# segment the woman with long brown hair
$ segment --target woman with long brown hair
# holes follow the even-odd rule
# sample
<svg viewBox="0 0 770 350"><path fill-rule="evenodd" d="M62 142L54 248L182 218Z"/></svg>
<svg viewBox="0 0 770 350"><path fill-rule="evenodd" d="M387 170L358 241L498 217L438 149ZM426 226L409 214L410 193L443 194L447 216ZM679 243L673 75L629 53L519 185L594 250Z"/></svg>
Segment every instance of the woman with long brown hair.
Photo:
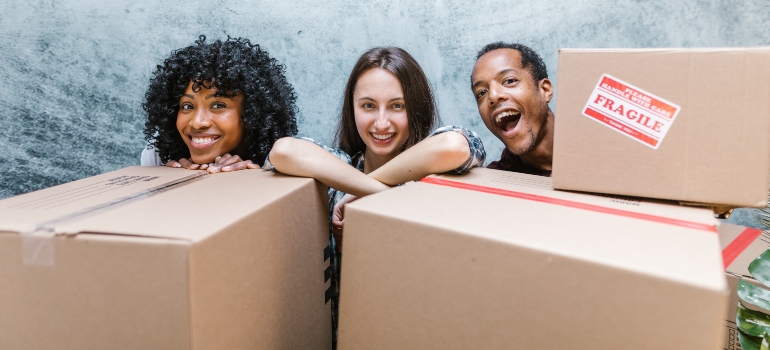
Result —
<svg viewBox="0 0 770 350"><path fill-rule="evenodd" d="M416 61L403 49L392 47L376 47L365 52L356 63L347 82L336 137L337 148L329 148L304 139L288 137L277 140L270 153L265 168L296 176L312 177L329 186L332 260L332 300L334 339L336 344L337 309L341 240L344 204L359 197L385 190L408 181L418 180L427 175L439 173L461 174L484 163L485 154L482 143L475 133L461 127L447 126L431 132L439 120L435 100L426 76Z"/></svg>

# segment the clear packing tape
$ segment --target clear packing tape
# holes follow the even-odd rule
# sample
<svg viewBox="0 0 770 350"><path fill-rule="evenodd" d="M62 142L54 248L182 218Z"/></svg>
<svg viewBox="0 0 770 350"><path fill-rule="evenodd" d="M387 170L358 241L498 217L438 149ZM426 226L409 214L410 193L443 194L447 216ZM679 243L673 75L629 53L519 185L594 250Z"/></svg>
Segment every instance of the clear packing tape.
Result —
<svg viewBox="0 0 770 350"><path fill-rule="evenodd" d="M183 178L163 183L158 186L137 192L133 194L89 207L36 225L32 229L20 230L22 259L25 266L42 266L53 267L55 263L55 236L68 233L57 232L56 225L66 222L70 222L82 217L111 209L161 193L175 188L183 186L204 178L208 176L208 172L196 172L196 174Z"/></svg>
<svg viewBox="0 0 770 350"><path fill-rule="evenodd" d="M53 267L55 260L54 238L55 234L54 230L49 228L42 228L27 232L21 232L22 257L24 265L29 266L46 266Z"/></svg>

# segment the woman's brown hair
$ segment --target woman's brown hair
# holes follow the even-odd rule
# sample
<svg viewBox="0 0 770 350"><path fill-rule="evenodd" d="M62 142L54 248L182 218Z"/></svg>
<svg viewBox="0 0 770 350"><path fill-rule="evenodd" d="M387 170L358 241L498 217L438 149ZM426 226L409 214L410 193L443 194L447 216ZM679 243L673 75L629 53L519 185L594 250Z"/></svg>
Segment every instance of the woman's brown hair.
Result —
<svg viewBox="0 0 770 350"><path fill-rule="evenodd" d="M353 69L346 84L339 124L335 135L337 146L351 156L364 151L366 147L356 128L354 109L353 95L358 78L369 70L375 68L382 68L393 74L399 81L403 90L410 134L402 149L407 149L428 136L435 125L439 123L439 118L434 97L429 83L423 71L414 58L401 48L393 47L375 47L362 54Z"/></svg>

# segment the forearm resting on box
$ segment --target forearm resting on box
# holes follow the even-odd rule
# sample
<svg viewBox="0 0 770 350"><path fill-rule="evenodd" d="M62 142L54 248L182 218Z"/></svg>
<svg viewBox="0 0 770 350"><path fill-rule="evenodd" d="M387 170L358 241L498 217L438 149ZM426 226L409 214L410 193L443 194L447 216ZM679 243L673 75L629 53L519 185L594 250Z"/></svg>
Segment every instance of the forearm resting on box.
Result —
<svg viewBox="0 0 770 350"><path fill-rule="evenodd" d="M290 175L308 177L312 177L330 187L357 196L364 196L391 188L390 187L364 174L352 166L346 163L314 143L304 140L288 137L277 140L274 144L269 156L270 161L279 172Z"/></svg>
<svg viewBox="0 0 770 350"><path fill-rule="evenodd" d="M469 144L465 136L457 132L445 132L420 141L368 175L385 184L392 186L410 181L415 181L429 175L447 172L460 167L470 156Z"/></svg>

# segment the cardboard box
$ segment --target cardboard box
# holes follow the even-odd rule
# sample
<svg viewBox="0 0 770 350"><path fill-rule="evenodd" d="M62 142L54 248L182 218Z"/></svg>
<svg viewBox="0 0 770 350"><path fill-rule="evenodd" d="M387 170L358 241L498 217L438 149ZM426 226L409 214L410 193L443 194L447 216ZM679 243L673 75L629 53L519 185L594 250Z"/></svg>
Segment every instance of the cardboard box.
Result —
<svg viewBox="0 0 770 350"><path fill-rule="evenodd" d="M719 236L723 251L723 259L728 283L731 293L728 307L725 317L725 329L726 333L724 349L741 349L736 330L736 316L739 299L737 293L738 281L742 279L747 282L766 288L763 284L752 277L748 270L748 265L770 247L770 233L751 228L723 223L719 227ZM751 309L760 310L750 304L744 303L745 306Z"/></svg>
<svg viewBox="0 0 770 350"><path fill-rule="evenodd" d="M572 190L674 200L712 205L738 207L766 207L770 166L770 48L730 48L725 49L563 49L559 51L558 79L552 184L558 189Z"/></svg>
<svg viewBox="0 0 770 350"><path fill-rule="evenodd" d="M357 200L346 207L340 307L339 349L700 349L719 349L723 343L723 323L728 294L713 213L704 209L554 191L549 178L478 168L463 176L426 177L427 182L413 183Z"/></svg>
<svg viewBox="0 0 770 350"><path fill-rule="evenodd" d="M132 167L0 201L0 349L331 349L330 308L325 296L329 283L323 278L329 263L324 255L328 242L328 219L325 189L312 179L289 177L258 170L209 175L205 172L161 167Z"/></svg>

